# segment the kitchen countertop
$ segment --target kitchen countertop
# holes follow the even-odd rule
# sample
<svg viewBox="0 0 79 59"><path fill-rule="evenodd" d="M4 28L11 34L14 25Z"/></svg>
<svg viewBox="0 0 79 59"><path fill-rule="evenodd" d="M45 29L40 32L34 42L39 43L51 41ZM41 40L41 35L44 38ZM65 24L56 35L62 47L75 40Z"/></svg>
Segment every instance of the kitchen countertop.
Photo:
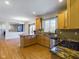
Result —
<svg viewBox="0 0 79 59"><path fill-rule="evenodd" d="M19 36L34 36L36 35L32 35L22 34Z"/></svg>
<svg viewBox="0 0 79 59"><path fill-rule="evenodd" d="M79 59L79 51L74 50L60 46L57 46L53 48L52 47L51 52L64 59Z"/></svg>

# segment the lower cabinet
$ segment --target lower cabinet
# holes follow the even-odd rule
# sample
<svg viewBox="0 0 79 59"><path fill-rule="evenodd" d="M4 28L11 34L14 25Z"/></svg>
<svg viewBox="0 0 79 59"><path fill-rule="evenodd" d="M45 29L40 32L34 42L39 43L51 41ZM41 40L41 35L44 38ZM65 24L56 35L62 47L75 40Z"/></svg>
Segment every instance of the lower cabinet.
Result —
<svg viewBox="0 0 79 59"><path fill-rule="evenodd" d="M50 44L49 40L50 42L49 38L41 34L37 35L36 37L28 36L21 36L20 39L20 46L23 47L35 44L39 44L46 47L51 47L49 46Z"/></svg>
<svg viewBox="0 0 79 59"><path fill-rule="evenodd" d="M49 44L50 46L50 39L47 37L41 34L39 35L37 35L37 43L43 46L50 47Z"/></svg>
<svg viewBox="0 0 79 59"><path fill-rule="evenodd" d="M30 46L31 45L36 44L36 40L35 37L29 36L21 36L20 39L20 47Z"/></svg>

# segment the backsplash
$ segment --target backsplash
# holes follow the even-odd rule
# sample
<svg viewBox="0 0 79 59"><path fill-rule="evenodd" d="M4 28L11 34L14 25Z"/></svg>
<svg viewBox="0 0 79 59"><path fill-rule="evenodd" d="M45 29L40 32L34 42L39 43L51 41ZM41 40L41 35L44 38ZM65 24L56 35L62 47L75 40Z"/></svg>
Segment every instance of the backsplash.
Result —
<svg viewBox="0 0 79 59"><path fill-rule="evenodd" d="M74 41L79 42L79 29L57 29L56 32L58 35L60 39L65 40Z"/></svg>
<svg viewBox="0 0 79 59"><path fill-rule="evenodd" d="M79 51L79 29L59 29L55 32L57 33L59 38L60 38L61 43L58 45L68 48L73 49Z"/></svg>

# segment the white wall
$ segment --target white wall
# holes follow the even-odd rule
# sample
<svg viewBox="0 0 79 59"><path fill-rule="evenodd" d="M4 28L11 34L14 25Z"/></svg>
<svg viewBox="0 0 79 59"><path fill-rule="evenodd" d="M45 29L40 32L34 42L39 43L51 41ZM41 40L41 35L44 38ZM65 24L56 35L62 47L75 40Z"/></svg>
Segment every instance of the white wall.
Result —
<svg viewBox="0 0 79 59"><path fill-rule="evenodd" d="M28 22L25 22L24 31L28 36Z"/></svg>
<svg viewBox="0 0 79 59"><path fill-rule="evenodd" d="M7 31L9 27L8 24L4 22L0 22L0 38L4 38L4 31Z"/></svg>
<svg viewBox="0 0 79 59"><path fill-rule="evenodd" d="M25 26L24 27L24 32L9 32L10 27L11 29L10 22L1 22L0 24L3 24L1 25L2 27L1 28L6 31L5 39L16 39L21 37L19 35L23 34L23 33L27 35L28 35L28 24L30 24L35 23L35 19L30 20L32 21L24 22ZM20 25L22 23L23 25L23 22L20 22ZM12 21L11 23L13 23ZM14 21L14 23L15 23L15 22Z"/></svg>
<svg viewBox="0 0 79 59"><path fill-rule="evenodd" d="M12 28L11 27L9 22L5 22L1 23L0 21L0 27L1 31L0 32L4 31L5 30L6 31L5 38L6 39L17 39L18 38L19 39L21 34L25 33L23 32L10 32L8 31ZM13 24L13 23L12 22L12 24ZM22 22L22 24L23 24L23 23ZM1 32L1 34L2 34L2 33ZM1 35L0 34L0 36L1 36Z"/></svg>
<svg viewBox="0 0 79 59"><path fill-rule="evenodd" d="M22 32L6 32L5 40L6 39L20 39L20 35L24 33Z"/></svg>
<svg viewBox="0 0 79 59"><path fill-rule="evenodd" d="M23 32L9 32L9 29L11 29L11 27L9 23L7 24L6 25L7 29L6 27L6 32L5 39L19 39L21 34L25 33Z"/></svg>
<svg viewBox="0 0 79 59"><path fill-rule="evenodd" d="M8 30L10 29L10 25L8 23L7 26L9 28L6 32L6 36L5 39L17 39L18 38L19 39L21 34L25 34L28 35L29 34L28 31L28 27L29 29L28 24L36 23L35 22L35 20L33 20L31 21L23 23L25 24L24 28L24 32L9 32Z"/></svg>

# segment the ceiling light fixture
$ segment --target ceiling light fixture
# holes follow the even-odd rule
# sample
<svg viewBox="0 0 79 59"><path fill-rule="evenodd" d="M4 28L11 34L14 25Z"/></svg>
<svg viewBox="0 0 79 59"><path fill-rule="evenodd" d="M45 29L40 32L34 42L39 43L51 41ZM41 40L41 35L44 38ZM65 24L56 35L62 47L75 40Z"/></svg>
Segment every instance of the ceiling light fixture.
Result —
<svg viewBox="0 0 79 59"><path fill-rule="evenodd" d="M6 6L7 5L10 5L10 2L9 1L5 1Z"/></svg>
<svg viewBox="0 0 79 59"><path fill-rule="evenodd" d="M60 3L64 1L63 0L59 0Z"/></svg>
<svg viewBox="0 0 79 59"><path fill-rule="evenodd" d="M36 13L34 10L33 14L35 15Z"/></svg>
<svg viewBox="0 0 79 59"><path fill-rule="evenodd" d="M13 19L21 21L29 21L29 19L24 17L14 17Z"/></svg>

